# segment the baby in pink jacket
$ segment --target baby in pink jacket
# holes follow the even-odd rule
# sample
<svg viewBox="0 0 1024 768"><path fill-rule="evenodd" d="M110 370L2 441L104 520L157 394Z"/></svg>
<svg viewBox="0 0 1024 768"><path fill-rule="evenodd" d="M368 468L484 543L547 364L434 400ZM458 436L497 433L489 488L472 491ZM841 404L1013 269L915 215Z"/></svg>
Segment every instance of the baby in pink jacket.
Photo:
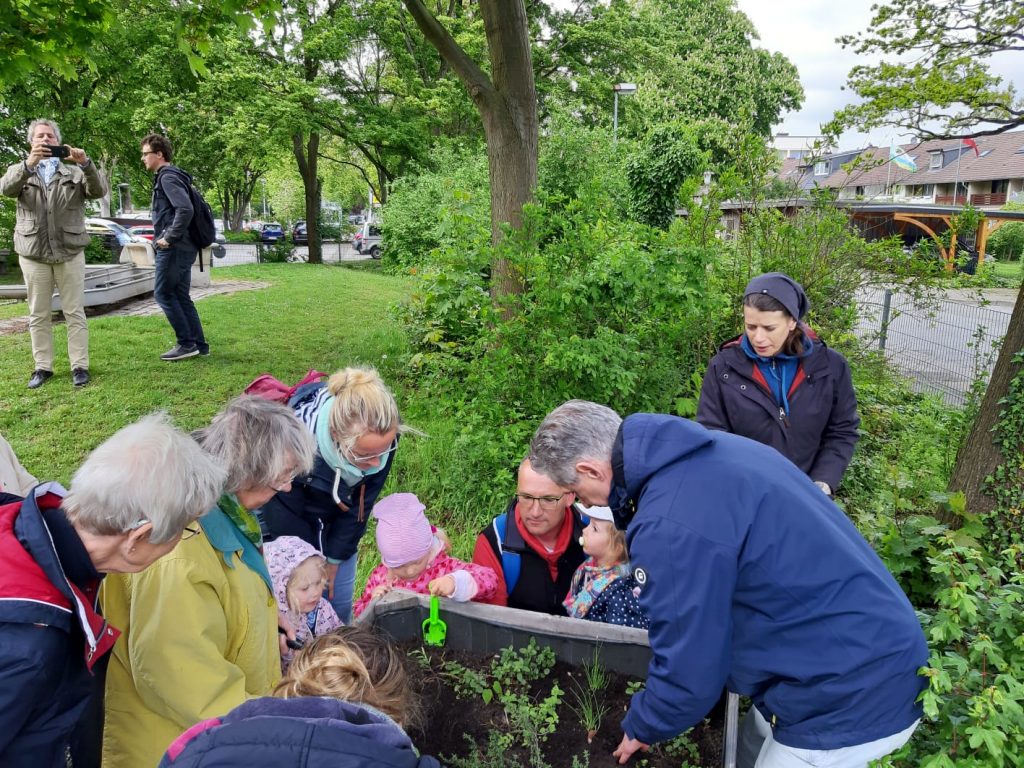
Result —
<svg viewBox="0 0 1024 768"><path fill-rule="evenodd" d="M370 602L396 587L423 594L438 595L459 601L486 600L493 596L497 587L497 577L491 568L464 562L450 556L424 514L425 507L413 493L394 493L375 503L372 514L377 518L376 539L382 562L371 574L362 597L354 605L354 613L357 617Z"/></svg>

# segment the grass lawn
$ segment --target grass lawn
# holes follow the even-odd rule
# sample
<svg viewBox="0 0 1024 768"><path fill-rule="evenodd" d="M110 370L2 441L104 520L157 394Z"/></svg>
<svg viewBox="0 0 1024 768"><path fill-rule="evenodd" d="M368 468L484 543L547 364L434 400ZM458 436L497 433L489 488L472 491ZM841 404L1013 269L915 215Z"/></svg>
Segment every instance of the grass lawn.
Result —
<svg viewBox="0 0 1024 768"><path fill-rule="evenodd" d="M212 350L211 356L172 363L160 362L159 357L175 340L163 314L144 317L97 317L89 319L91 384L77 392L70 384L64 324L55 326L55 377L36 391L25 388L32 366L28 332L0 337L0 430L15 448L26 467L37 476L68 483L77 465L91 449L121 426L154 409L166 409L180 426L189 430L204 424L222 405L261 372L269 372L288 382L296 381L311 367L330 372L351 362L378 365L404 346L402 334L389 317L388 308L406 294L409 285L401 279L329 266L282 264L217 269L217 279L258 279L272 283L270 288L207 298L197 303Z"/></svg>
<svg viewBox="0 0 1024 768"><path fill-rule="evenodd" d="M1014 286L1019 286L1024 275L1024 266L1021 261L1000 261L996 262L991 262L994 274L1001 279L1009 282Z"/></svg>

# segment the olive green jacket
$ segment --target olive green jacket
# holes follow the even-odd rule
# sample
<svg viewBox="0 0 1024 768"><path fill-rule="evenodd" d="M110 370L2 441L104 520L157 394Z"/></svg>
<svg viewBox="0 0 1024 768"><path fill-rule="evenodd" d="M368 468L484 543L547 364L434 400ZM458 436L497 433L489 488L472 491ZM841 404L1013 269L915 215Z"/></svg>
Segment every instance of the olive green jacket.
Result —
<svg viewBox="0 0 1024 768"><path fill-rule="evenodd" d="M59 263L69 261L82 253L90 238L85 225L85 200L103 197L107 192L107 184L91 160L85 167L60 163L51 184L45 187L37 172L28 170L23 162L11 165L0 182L0 195L18 199L14 237L14 246L18 256L44 263Z"/></svg>

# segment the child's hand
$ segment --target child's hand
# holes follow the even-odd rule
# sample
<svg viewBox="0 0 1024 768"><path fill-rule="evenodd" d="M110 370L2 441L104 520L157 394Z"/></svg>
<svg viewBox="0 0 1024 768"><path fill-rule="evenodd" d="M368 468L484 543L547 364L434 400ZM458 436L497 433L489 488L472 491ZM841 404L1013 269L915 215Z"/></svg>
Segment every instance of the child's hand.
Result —
<svg viewBox="0 0 1024 768"><path fill-rule="evenodd" d="M371 599L377 599L390 592L393 588L388 584L381 584L374 588L371 592Z"/></svg>
<svg viewBox="0 0 1024 768"><path fill-rule="evenodd" d="M433 580L428 584L429 595L435 596L451 597L456 589L455 579L451 575L447 575Z"/></svg>

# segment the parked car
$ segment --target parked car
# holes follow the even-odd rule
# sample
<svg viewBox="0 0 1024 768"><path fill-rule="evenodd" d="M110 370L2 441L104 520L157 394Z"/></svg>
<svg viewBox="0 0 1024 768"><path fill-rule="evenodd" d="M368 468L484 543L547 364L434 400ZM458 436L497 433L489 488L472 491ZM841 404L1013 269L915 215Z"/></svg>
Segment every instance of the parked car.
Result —
<svg viewBox="0 0 1024 768"><path fill-rule="evenodd" d="M151 241L153 241L155 233L154 227L151 225L141 225L137 226L133 226L127 230L131 235Z"/></svg>
<svg viewBox="0 0 1024 768"><path fill-rule="evenodd" d="M308 245L307 225L303 219L295 223L292 229L292 240L295 245Z"/></svg>
<svg viewBox="0 0 1024 768"><path fill-rule="evenodd" d="M284 239L285 235L282 226L276 222L264 223L260 231L260 241L263 243L275 243Z"/></svg>
<svg viewBox="0 0 1024 768"><path fill-rule="evenodd" d="M368 254L374 259L379 259L381 255L381 250L383 246L380 228L376 225L370 222L365 222L359 230L355 233L353 240L353 245L356 252L362 255Z"/></svg>
<svg viewBox="0 0 1024 768"><path fill-rule="evenodd" d="M111 220L102 218L86 218L86 231L91 235L100 237L113 256L112 260L116 262L119 258L123 246L129 243L141 243L148 242L143 238L133 234L123 226Z"/></svg>

